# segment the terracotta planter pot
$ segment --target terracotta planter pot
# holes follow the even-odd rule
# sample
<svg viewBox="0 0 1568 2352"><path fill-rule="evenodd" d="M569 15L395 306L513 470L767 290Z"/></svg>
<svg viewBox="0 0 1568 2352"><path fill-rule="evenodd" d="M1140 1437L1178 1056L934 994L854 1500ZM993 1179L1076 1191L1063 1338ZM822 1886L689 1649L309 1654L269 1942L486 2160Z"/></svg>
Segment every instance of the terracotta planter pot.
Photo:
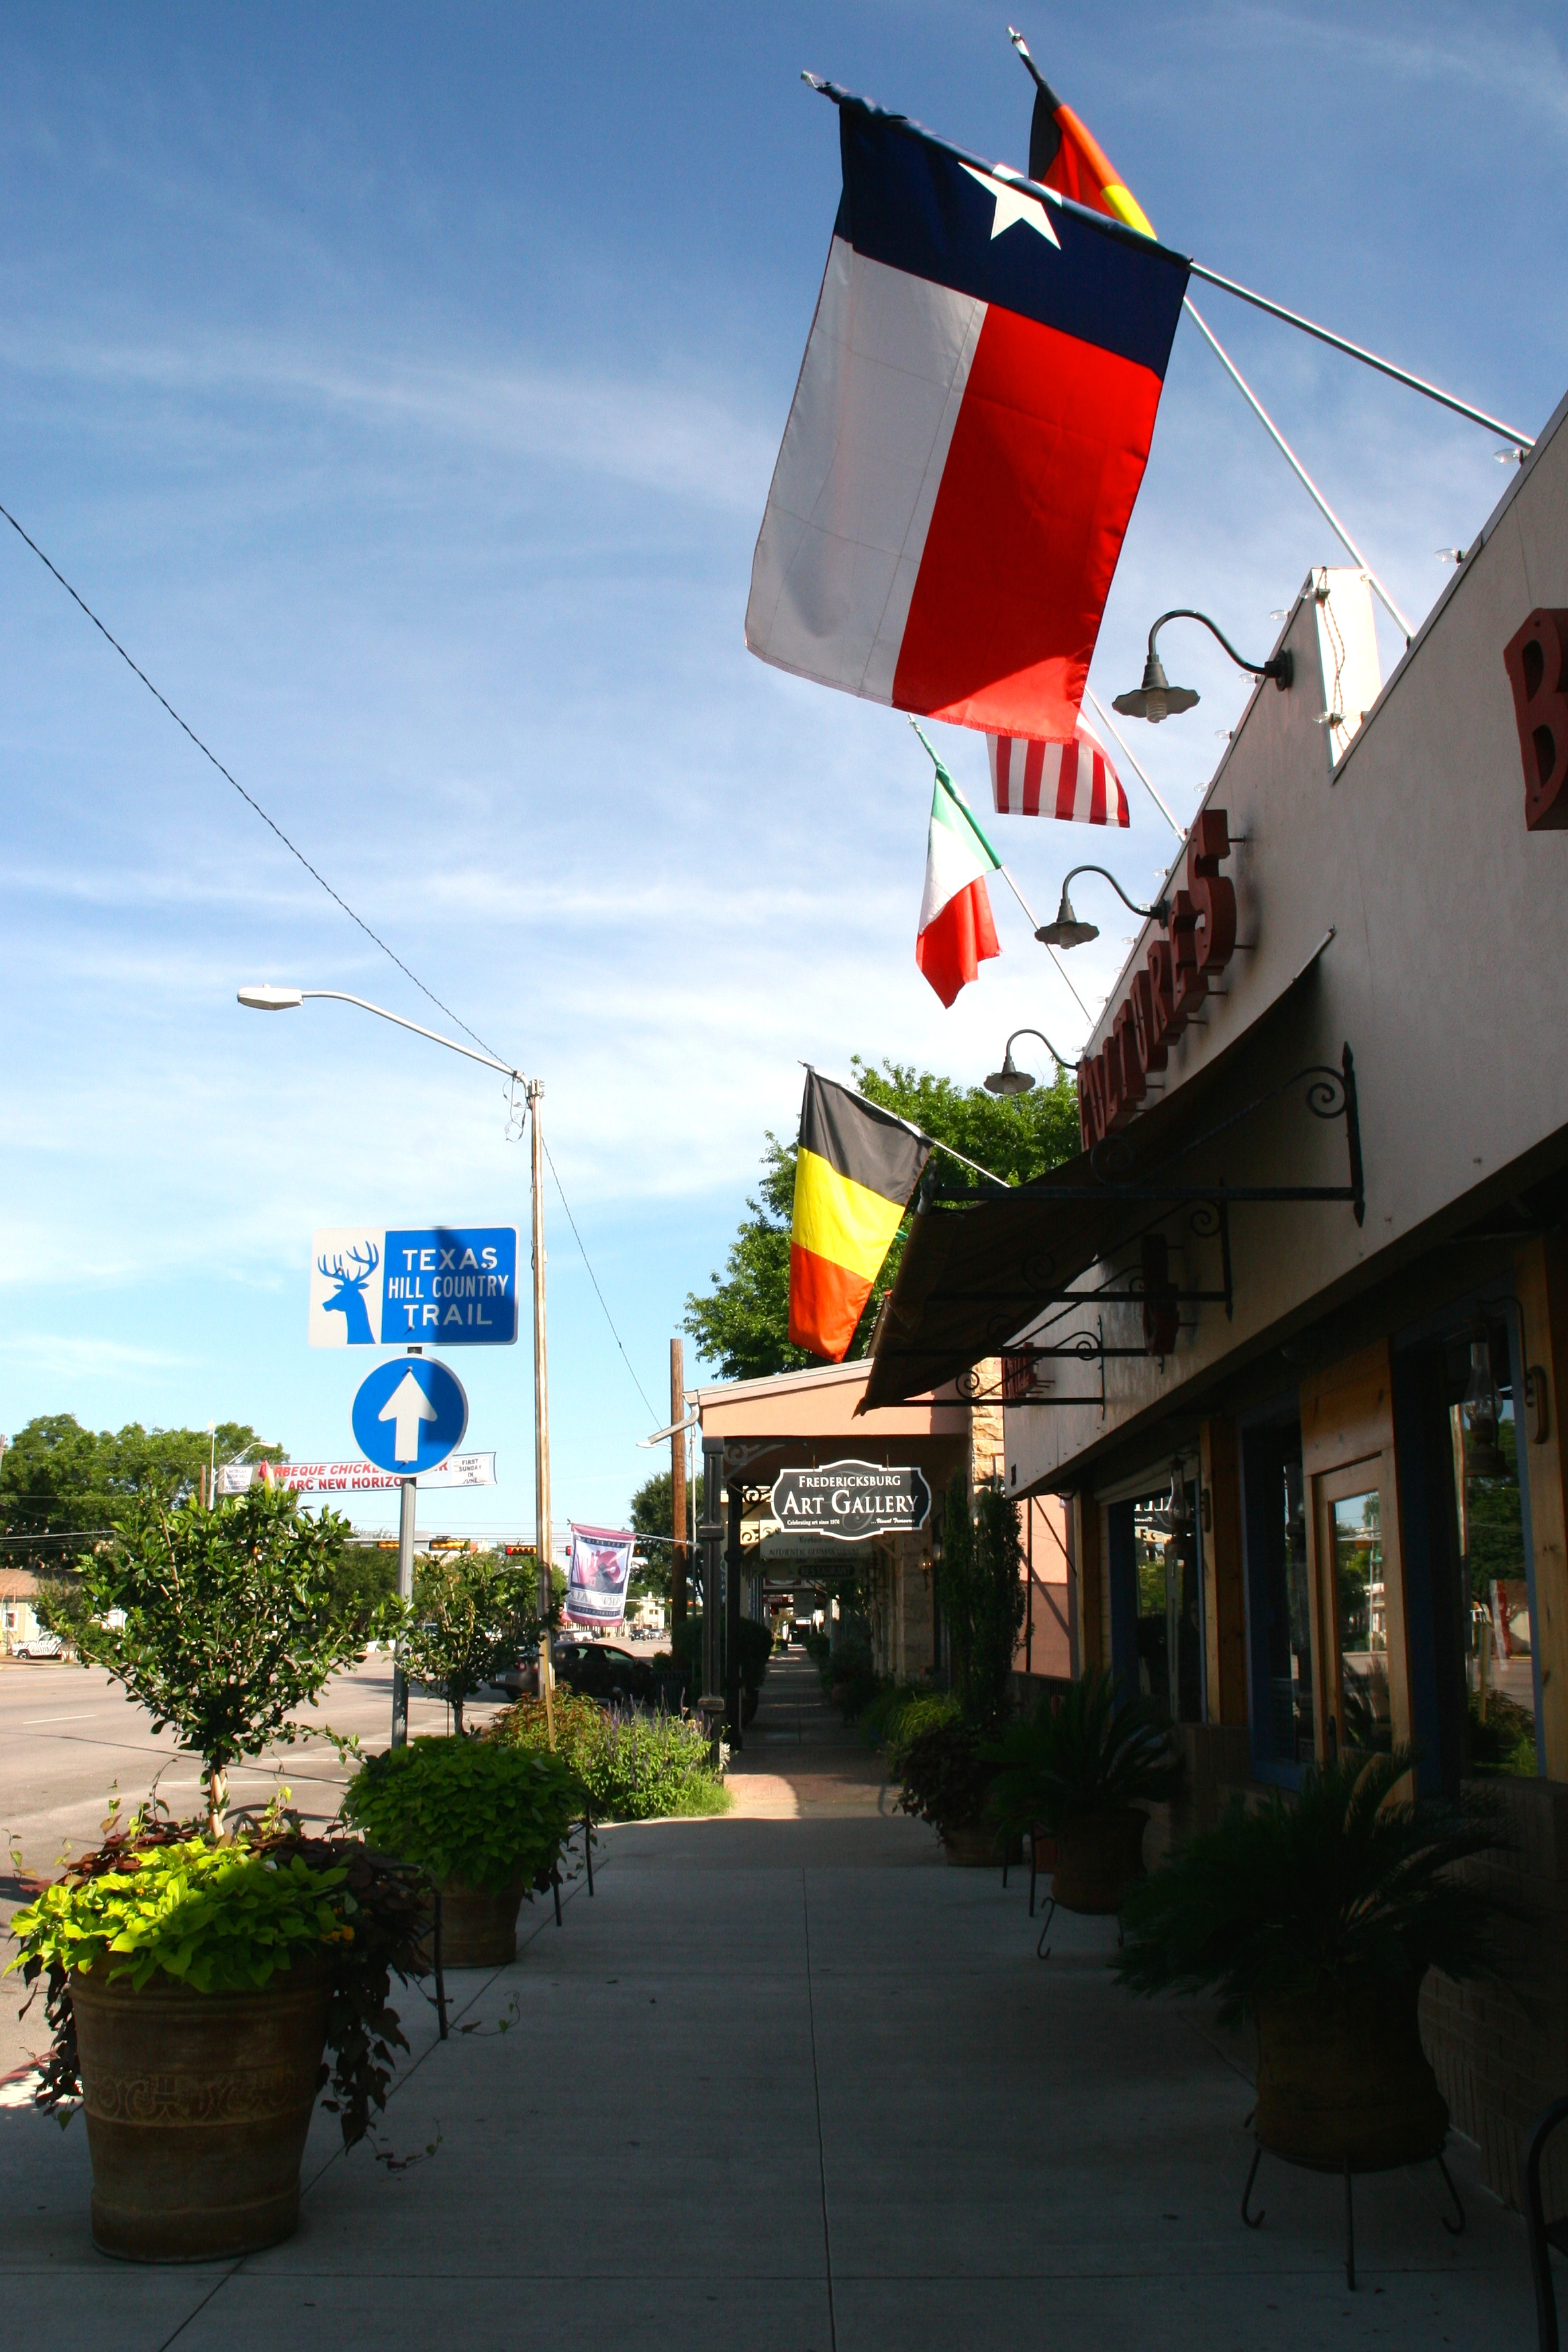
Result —
<svg viewBox="0 0 1568 2352"><path fill-rule="evenodd" d="M91 2220L93 2241L105 2253L142 2262L197 2262L247 2254L289 2237L298 2226L300 2163L315 2098L326 2030L328 1982L325 1968L299 1968L258 1992L203 1995L163 1979L142 1990L76 1972L70 1979L93 2177Z"/></svg>
<svg viewBox="0 0 1568 2352"><path fill-rule="evenodd" d="M997 1832L988 1823L968 1823L942 1832L942 1840L947 1863L956 1866L996 1868L1002 1861L1002 1849Z"/></svg>
<svg viewBox="0 0 1568 2352"><path fill-rule="evenodd" d="M1300 2163L1331 2169L1373 2170L1431 2159L1442 2149L1449 2114L1422 2046L1417 2021L1418 1976L1358 1981L1346 1989L1329 1983L1316 1993L1279 1996L1261 2005L1257 2015L1258 2059L1255 2134L1261 2147Z"/></svg>
<svg viewBox="0 0 1568 2352"><path fill-rule="evenodd" d="M498 1893L478 1890L458 1878L450 1878L442 1885L442 1968L498 1968L515 1960L517 1950L517 1921L525 1885L521 1875Z"/></svg>
<svg viewBox="0 0 1568 2352"><path fill-rule="evenodd" d="M1108 1915L1118 1913L1126 1889L1143 1876L1142 1843L1148 1816L1142 1809L1129 1808L1088 1814L1063 1825L1058 1833L1051 1894L1060 1906L1081 1914Z"/></svg>

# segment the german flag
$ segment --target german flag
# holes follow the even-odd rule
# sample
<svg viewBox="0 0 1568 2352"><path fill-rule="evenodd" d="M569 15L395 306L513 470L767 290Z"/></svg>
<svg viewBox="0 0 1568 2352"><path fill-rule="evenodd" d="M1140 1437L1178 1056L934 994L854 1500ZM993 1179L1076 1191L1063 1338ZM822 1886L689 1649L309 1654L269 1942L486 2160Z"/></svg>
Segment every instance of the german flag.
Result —
<svg viewBox="0 0 1568 2352"><path fill-rule="evenodd" d="M790 1254L789 1337L792 1343L835 1362L844 1360L879 1271L933 1146L893 1115L812 1071L807 1074L800 1123Z"/></svg>
<svg viewBox="0 0 1568 2352"><path fill-rule="evenodd" d="M1037 87L1029 148L1029 178L1102 214L1121 220L1151 238L1155 234L1149 220L1086 125L1049 86L1021 43L1017 45Z"/></svg>

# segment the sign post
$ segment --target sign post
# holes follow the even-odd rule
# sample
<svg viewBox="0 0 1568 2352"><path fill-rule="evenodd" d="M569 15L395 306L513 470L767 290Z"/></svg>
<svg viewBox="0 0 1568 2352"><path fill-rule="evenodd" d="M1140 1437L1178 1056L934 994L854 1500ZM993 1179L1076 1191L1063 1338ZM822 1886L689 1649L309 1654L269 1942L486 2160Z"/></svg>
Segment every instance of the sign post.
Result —
<svg viewBox="0 0 1568 2352"><path fill-rule="evenodd" d="M360 1451L378 1468L399 1475L401 1481L398 1559L398 1596L405 1604L412 1600L417 1474L437 1469L461 1443L468 1423L468 1402L461 1384L447 1366L415 1350L380 1364L362 1383L353 1402L352 1425ZM400 1661L395 1661L391 1745L396 1748L407 1744L407 1681Z"/></svg>

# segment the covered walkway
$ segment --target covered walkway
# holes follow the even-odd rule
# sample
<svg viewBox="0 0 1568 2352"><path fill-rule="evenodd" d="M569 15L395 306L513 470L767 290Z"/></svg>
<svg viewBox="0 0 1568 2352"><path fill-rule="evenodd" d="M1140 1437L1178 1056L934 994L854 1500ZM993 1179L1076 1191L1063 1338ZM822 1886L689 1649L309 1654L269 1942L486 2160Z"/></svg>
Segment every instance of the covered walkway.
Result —
<svg viewBox="0 0 1568 2352"><path fill-rule="evenodd" d="M1462 2143L1456 2166L1470 2210L1467 2235L1446 2236L1436 2174L1367 2180L1357 2189L1360 2292L1344 2291L1339 2184L1264 2164L1260 2231L1239 2224L1249 2089L1235 2056L1188 2007L1133 2003L1110 1979L1103 1923L1062 1922L1040 1964L1020 1877L945 1867L929 1831L886 1811L877 1765L822 1706L805 1659L777 1664L737 1772L734 1816L605 1831L595 1898L574 1889L561 1933L539 1912L515 1967L458 1980L458 2026L443 2047L422 2019L384 2134L404 2171L335 2153L332 2120L319 2121L300 2233L272 2253L213 2272L132 2270L94 2255L87 2237L87 2144L24 2112L0 2112L5 2306L16 2342L93 2344L96 2352L246 2352L265 2346L426 2352L431 2345L670 2347L670 2352L1037 2352L1040 2345L1211 2352L1519 2347L1534 2339L1521 2226L1480 2189Z"/></svg>

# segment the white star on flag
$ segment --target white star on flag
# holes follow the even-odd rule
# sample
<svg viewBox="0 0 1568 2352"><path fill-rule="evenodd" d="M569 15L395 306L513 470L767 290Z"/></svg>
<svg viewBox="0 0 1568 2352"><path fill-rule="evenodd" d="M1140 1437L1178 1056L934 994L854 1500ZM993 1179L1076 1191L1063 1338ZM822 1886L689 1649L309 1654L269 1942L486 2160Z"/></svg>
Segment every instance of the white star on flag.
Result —
<svg viewBox="0 0 1568 2352"><path fill-rule="evenodd" d="M1040 197L1026 193L965 163L960 167L986 192L994 197L994 209L990 236L993 241L1019 221L1035 230L1059 249L1059 241L1047 215Z"/></svg>

